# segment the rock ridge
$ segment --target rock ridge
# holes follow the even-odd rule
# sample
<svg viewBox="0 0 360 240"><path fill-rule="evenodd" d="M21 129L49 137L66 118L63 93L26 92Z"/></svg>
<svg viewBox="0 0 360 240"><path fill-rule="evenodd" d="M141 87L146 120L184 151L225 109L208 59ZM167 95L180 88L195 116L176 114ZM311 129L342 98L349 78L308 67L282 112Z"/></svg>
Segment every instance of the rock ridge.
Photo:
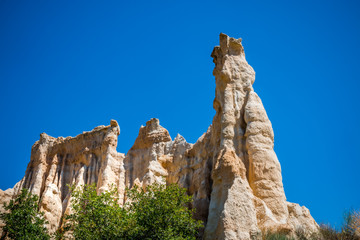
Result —
<svg viewBox="0 0 360 240"><path fill-rule="evenodd" d="M111 183L119 188L120 204L125 203L125 188L136 185L143 188L153 183L168 184L175 183L184 188L194 197L192 207L196 209L194 217L203 221L205 226L201 233L205 240L220 239L261 239L261 233L265 231L277 231L286 232L293 235L299 228L309 233L318 231L318 226L310 214L309 210L294 203L287 203L282 181L281 167L274 150L274 135L272 126L260 98L254 90L255 72L246 60L242 40L229 37L225 34L220 34L220 45L215 47L211 55L215 64L214 73L216 86L213 104L216 113L207 131L194 144L188 143L179 133L173 141L168 131L160 125L159 120L154 118L141 127L134 144L126 155L116 151L117 141L120 130L118 123L112 119L109 126L99 126L88 132L84 132L75 137L55 138L42 133L39 140L32 147L30 160L24 178L11 189L4 191L0 190L0 202L4 202L16 196L21 188L28 188L32 193L40 196L40 205L49 223L49 229L53 232L62 224L61 217L70 210L69 203L70 195L67 185L96 184L98 193L106 191Z"/></svg>

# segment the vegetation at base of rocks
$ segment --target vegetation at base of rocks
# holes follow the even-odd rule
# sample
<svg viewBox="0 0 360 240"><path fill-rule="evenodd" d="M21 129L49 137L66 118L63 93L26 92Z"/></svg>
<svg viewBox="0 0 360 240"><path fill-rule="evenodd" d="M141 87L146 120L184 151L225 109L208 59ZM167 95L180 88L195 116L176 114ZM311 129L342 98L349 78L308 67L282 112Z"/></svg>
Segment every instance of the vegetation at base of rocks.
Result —
<svg viewBox="0 0 360 240"><path fill-rule="evenodd" d="M65 234L67 233L76 239L103 239L106 235L106 239L119 239L124 238L134 224L132 224L132 220L127 211L119 206L118 201L119 201L117 189L113 188L111 190L98 195L96 189L96 185L85 185L76 189L72 186L71 202L72 214L66 215L64 227L57 234L57 239L63 239Z"/></svg>
<svg viewBox="0 0 360 240"><path fill-rule="evenodd" d="M63 229L57 233L57 239L61 239L68 234L75 239L164 239L172 240L191 239L196 239L199 228L203 226L201 221L197 221L192 218L193 211L187 207L191 202L191 197L186 194L186 190L174 185L165 186L159 184L155 184L147 187L146 191L137 187L127 190L126 194L128 199L127 203L122 208L119 204L118 192L113 186L110 190L99 195L97 194L95 185L85 185L79 188L72 188L72 214L65 216Z"/></svg>
<svg viewBox="0 0 360 240"><path fill-rule="evenodd" d="M47 223L42 212L39 211L38 204L39 199L37 195L33 195L26 189L22 189L21 193L14 199L10 200L8 204L4 203L4 209L7 211L4 213L0 213L0 219L6 224L3 228L3 234L0 239L29 239L42 240L51 239L45 226Z"/></svg>
<svg viewBox="0 0 360 240"><path fill-rule="evenodd" d="M85 185L78 188L71 187L72 194L71 203L73 213L65 216L63 228L52 237L58 239L67 239L71 238L78 239L162 239L169 240L196 239L199 230L203 223L192 218L193 211L188 208L191 202L191 197L186 194L186 190L174 185L167 186L156 184L147 187L146 191L137 187L126 191L127 203L123 206L119 206L119 192L113 187L98 196L95 185ZM14 199L4 205L5 213L0 213L0 218L4 223L2 239L51 239L45 226L47 223L44 218L44 214L38 208L39 197L31 194L27 189L22 189L21 193ZM351 211L345 212L343 225L337 230L328 225L320 225L319 232L308 236L299 228L296 232L296 236L290 236L280 233L263 233L263 240L360 240L360 211Z"/></svg>
<svg viewBox="0 0 360 240"><path fill-rule="evenodd" d="M339 231L329 225L321 224L318 233L314 233L309 236L306 235L304 231L298 230L296 232L296 237L291 237L281 233L270 233L270 232L263 234L263 239L266 240L296 240L294 239L301 240L360 240L360 212L352 210L348 211L344 214L344 221Z"/></svg>
<svg viewBox="0 0 360 240"><path fill-rule="evenodd" d="M351 210L344 213L344 221L339 231L333 228L329 225L324 225L324 224L320 226L320 232L323 238L321 240L325 239L328 240L360 240L360 212L358 211Z"/></svg>
<svg viewBox="0 0 360 240"><path fill-rule="evenodd" d="M126 192L130 202L127 207L130 213L135 219L138 230L136 234L136 239L196 239L199 228L203 226L201 221L197 221L192 218L193 212L188 207L192 200L192 197L186 194L186 189L179 188L176 184L168 185L170 186L156 184L148 186L146 192L136 187Z"/></svg>
<svg viewBox="0 0 360 240"><path fill-rule="evenodd" d="M287 235L280 233L272 233L268 232L268 233L263 234L263 239L266 240L293 240L295 239L287 236Z"/></svg>

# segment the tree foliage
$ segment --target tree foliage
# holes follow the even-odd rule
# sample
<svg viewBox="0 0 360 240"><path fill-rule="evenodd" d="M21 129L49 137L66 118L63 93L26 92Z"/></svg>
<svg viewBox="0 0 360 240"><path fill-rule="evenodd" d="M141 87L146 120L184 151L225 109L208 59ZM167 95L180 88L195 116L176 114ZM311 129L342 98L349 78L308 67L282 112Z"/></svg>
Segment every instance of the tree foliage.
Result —
<svg viewBox="0 0 360 240"><path fill-rule="evenodd" d="M71 232L73 237L76 239L120 239L125 238L132 229L133 224L128 212L118 204L119 199L118 198L117 190L114 188L97 196L96 185L85 185L76 189L72 187L72 199L71 201L73 213L65 217L66 222L63 230L66 232Z"/></svg>
<svg viewBox="0 0 360 240"><path fill-rule="evenodd" d="M37 195L33 195L26 189L22 189L21 193L13 200L10 200L9 204L4 203L4 209L7 211L4 213L0 213L0 219L2 219L5 224L3 228L3 233L2 240L6 237L13 239L37 239L35 240L51 239L45 226L46 222L43 216L43 213L39 211L38 206L38 201L39 199Z"/></svg>
<svg viewBox="0 0 360 240"><path fill-rule="evenodd" d="M73 213L65 217L65 226L63 230L66 232L71 232L74 239L165 239L179 239L196 239L198 230L202 225L201 221L197 221L192 218L192 210L189 210L188 206L191 202L191 197L186 194L186 190L180 188L176 185L166 186L156 184L148 187L145 191L136 187L126 192L128 200L124 207L119 206L118 192L114 188L97 196L95 185L85 186L76 189L72 187L72 205Z"/></svg>
<svg viewBox="0 0 360 240"><path fill-rule="evenodd" d="M136 222L137 228L135 239L196 239L198 230L202 225L202 221L197 221L192 218L192 210L189 210L188 206L191 202L191 196L188 196L185 189L180 188L175 184L167 186L156 184L148 187L146 191L136 188L127 191L128 197L130 200L129 209Z"/></svg>

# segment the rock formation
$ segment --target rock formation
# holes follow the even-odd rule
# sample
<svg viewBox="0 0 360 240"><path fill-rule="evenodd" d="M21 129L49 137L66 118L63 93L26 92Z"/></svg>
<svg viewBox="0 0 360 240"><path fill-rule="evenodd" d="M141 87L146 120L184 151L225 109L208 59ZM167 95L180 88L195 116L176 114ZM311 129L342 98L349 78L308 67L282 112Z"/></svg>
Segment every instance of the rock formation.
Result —
<svg viewBox="0 0 360 240"><path fill-rule="evenodd" d="M115 184L118 188L123 188L124 173L122 161L125 155L116 152L117 140L120 130L116 121L112 120L110 126L102 126L96 127L92 132L85 132L73 138L69 137L65 138L62 137L54 138L44 133L40 134L40 140L33 145L31 152L31 158L26 170L25 175L21 181L17 183L15 188L0 192L1 202L7 201L10 195L14 196L18 194L21 188L27 188L34 194L40 196L40 210L45 213L45 217L49 222L49 229L52 233L61 225L61 218L69 208L69 189L68 185L79 185L96 183L99 192L107 190L109 184Z"/></svg>
<svg viewBox="0 0 360 240"><path fill-rule="evenodd" d="M124 193L125 187L140 186L144 188L154 182L165 184L176 183L187 190L193 197L193 206L196 210L194 218L204 220L205 227L202 234L204 239L261 239L261 231L277 231L293 233L298 229L304 229L310 233L319 228L307 209L296 204L287 202L283 188L280 164L274 151L274 136L271 124L260 99L253 89L252 85L255 79L255 72L246 61L241 39L230 38L224 34L220 34L220 46L215 47L211 55L215 64L214 73L216 84L215 97L213 105L216 112L211 125L195 144L190 144L179 134L173 141L167 130L160 126L158 119L152 119L140 128L139 134L133 146L126 155L116 152L117 138L120 132L117 122L112 119L110 127L101 126L72 138L54 138L43 133L32 148L31 159L23 179L12 189L0 192L0 201L6 201L17 194L21 188L28 188L31 192L40 196L40 205L50 223L50 229L54 232L61 224L61 217L69 208L69 190L67 184L77 185L95 183L99 193L106 190L111 183L119 187L121 200L125 201Z"/></svg>

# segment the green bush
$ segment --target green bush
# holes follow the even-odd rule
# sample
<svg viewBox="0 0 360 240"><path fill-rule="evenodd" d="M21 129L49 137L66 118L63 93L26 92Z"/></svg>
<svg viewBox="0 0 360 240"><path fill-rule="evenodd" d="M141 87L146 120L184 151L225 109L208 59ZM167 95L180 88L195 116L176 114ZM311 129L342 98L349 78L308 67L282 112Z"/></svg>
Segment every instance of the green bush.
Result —
<svg viewBox="0 0 360 240"><path fill-rule="evenodd" d="M269 233L264 234L263 239L266 240L294 240L294 238L291 238L284 234L280 233L273 233L267 232Z"/></svg>
<svg viewBox="0 0 360 240"><path fill-rule="evenodd" d="M128 209L135 219L138 230L134 239L192 239L196 239L199 228L203 226L201 221L197 221L192 218L192 211L187 207L191 202L191 197L186 194L186 190L180 188L176 185L170 185L168 186L156 184L148 187L146 191L136 188L130 189L127 193L130 203Z"/></svg>
<svg viewBox="0 0 360 240"><path fill-rule="evenodd" d="M3 228L3 235L1 239L9 238L22 240L23 239L37 239L35 240L51 239L45 226L46 222L43 216L43 213L39 211L38 206L38 196L32 194L26 189L22 189L21 193L13 200L10 200L9 204L4 203L4 209L7 211L4 213L0 213L0 219L2 219L5 224Z"/></svg>
<svg viewBox="0 0 360 240"><path fill-rule="evenodd" d="M125 238L132 231L131 229L134 225L130 215L125 209L120 207L118 203L118 194L116 189L114 188L97 196L96 185L85 185L76 189L73 187L71 188L72 194L71 202L72 214L65 216L65 221L64 228L59 231L56 238L61 238L66 232L70 233L76 239L118 239Z"/></svg>
<svg viewBox="0 0 360 240"><path fill-rule="evenodd" d="M196 239L198 233L198 229L202 226L202 222L192 219L192 211L187 207L191 202L191 197L186 194L186 190L180 188L176 185L167 186L156 184L148 187L145 191L136 187L126 192L128 203L123 207L119 206L118 201L118 194L115 188L97 196L95 185L87 186L86 185L76 189L72 187L72 199L71 201L73 213L65 217L65 224L62 233L58 233L58 238L62 238L66 233L70 233L76 239L165 239L179 239Z"/></svg>

